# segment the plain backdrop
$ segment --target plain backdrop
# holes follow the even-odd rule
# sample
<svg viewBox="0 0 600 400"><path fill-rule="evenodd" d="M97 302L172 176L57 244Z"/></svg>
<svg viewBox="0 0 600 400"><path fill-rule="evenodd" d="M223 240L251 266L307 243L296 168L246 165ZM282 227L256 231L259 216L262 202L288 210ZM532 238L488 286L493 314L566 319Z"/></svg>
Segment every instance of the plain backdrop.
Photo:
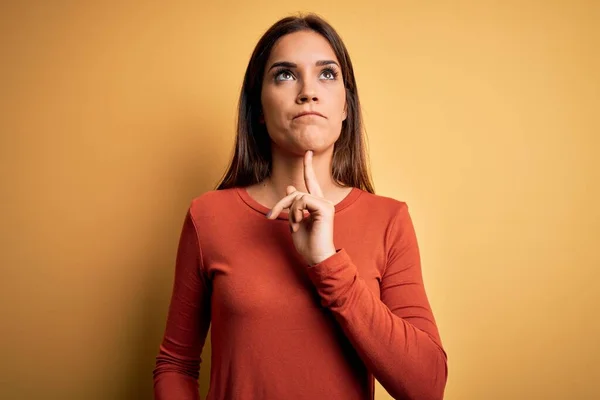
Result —
<svg viewBox="0 0 600 400"><path fill-rule="evenodd" d="M250 53L263 32L279 18L301 11L316 11L334 25L344 39L354 63L365 118L371 165L377 193L409 203L421 248L426 287L449 358L448 400L600 399L600 274L600 160L600 27L600 1L357 1L249 2L238 0L215 2L191 1L5 1L0 7L0 267L0 399L149 399L152 395L152 369L165 324L179 232L190 200L215 187L232 154L237 99ZM201 372L201 393L207 393L209 362ZM378 400L391 398L378 386Z"/></svg>

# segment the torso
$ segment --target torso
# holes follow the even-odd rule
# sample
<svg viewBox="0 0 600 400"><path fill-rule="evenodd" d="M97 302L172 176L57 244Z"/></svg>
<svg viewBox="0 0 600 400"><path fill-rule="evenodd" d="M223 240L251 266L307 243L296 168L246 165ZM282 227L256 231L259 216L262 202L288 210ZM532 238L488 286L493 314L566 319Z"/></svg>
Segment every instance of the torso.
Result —
<svg viewBox="0 0 600 400"><path fill-rule="evenodd" d="M293 398L297 400L324 399L372 400L372 379L367 368L330 311L323 306L314 285L306 272L306 262L296 250L286 220L269 220L246 199L243 191L236 189L210 192L194 203L191 213L201 249L202 270L210 283L211 353L211 370L210 389L207 399L218 400L237 398L252 400ZM359 275L376 297L380 297L380 283L386 260L384 248L385 226L379 226L388 219L382 214L367 218L365 210L380 202L368 201L372 198L357 191L353 200L335 215L334 243L340 248L344 248L357 267ZM271 206L272 198L262 198L251 187L244 193ZM336 194L341 197L350 188L341 188ZM379 212L386 212L386 207L380 207ZM364 202L358 202L359 194Z"/></svg>

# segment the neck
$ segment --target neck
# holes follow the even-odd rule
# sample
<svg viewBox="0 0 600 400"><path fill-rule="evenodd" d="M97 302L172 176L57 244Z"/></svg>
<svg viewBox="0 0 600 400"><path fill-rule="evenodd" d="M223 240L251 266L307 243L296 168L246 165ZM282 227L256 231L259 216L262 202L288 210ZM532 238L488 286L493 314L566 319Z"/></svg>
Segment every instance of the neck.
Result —
<svg viewBox="0 0 600 400"><path fill-rule="evenodd" d="M272 166L271 175L264 182L265 186L269 187L274 196L281 198L286 195L286 190L287 186L292 185L299 191L308 193L305 182L304 175L304 154L283 154L273 146L272 153ZM333 200L342 186L336 183L333 179L331 172L333 150L333 146L322 153L313 152L313 168L320 186L326 199Z"/></svg>

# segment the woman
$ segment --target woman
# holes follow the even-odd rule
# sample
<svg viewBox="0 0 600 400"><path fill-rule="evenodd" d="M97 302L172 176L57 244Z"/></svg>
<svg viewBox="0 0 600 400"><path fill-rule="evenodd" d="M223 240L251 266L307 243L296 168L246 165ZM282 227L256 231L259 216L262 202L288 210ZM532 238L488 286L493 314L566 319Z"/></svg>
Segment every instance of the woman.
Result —
<svg viewBox="0 0 600 400"><path fill-rule="evenodd" d="M211 321L212 355L208 399L374 399L374 376L397 399L442 399L447 376L446 357L424 288L415 233L405 203L375 195L367 173L358 96L352 65L346 48L333 27L315 15L284 18L273 25L260 40L251 56L241 92L235 156L219 188L192 200L183 225L176 262L175 279L166 328L154 372L155 399L197 399L200 356Z"/></svg>

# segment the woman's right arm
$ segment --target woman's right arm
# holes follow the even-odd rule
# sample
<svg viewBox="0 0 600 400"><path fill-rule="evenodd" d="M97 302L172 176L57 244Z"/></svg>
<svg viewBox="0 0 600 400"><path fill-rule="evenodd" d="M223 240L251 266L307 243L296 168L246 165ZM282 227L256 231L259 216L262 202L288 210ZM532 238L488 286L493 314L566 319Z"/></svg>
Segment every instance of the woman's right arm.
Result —
<svg viewBox="0 0 600 400"><path fill-rule="evenodd" d="M191 215L191 209L188 209L181 233L177 253L173 288L163 340L160 345L155 367L153 372L154 388L154 396L156 400L199 400L198 380L201 359L200 358L210 324L211 317L210 313L211 283L205 273L202 263L202 258L195 224Z"/></svg>

